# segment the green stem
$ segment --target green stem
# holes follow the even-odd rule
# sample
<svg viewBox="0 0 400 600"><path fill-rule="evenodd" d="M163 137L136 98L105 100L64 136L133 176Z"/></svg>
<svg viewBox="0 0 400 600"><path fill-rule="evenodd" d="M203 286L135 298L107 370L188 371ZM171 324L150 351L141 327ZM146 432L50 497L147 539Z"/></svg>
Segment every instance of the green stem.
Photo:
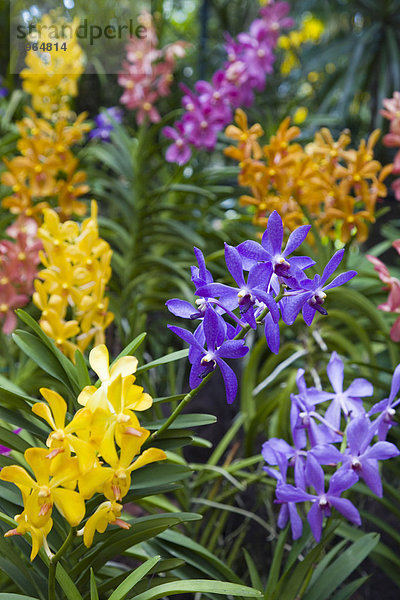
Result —
<svg viewBox="0 0 400 600"><path fill-rule="evenodd" d="M173 423L184 408L190 401L205 385L215 371L213 371L206 376L205 376L201 383L197 387L193 389L183 398L179 404L171 414L170 416L161 427L150 436L149 440L153 441Z"/></svg>
<svg viewBox="0 0 400 600"><path fill-rule="evenodd" d="M71 544L74 538L76 533L76 527L71 527L67 537L62 545L55 555L50 559L49 564L48 590L48 600L56 600L55 588L56 578L56 570L57 564L62 556L66 550Z"/></svg>
<svg viewBox="0 0 400 600"><path fill-rule="evenodd" d="M171 414L170 416L161 427L150 436L149 441L153 441L159 437L176 419L185 407L190 401L205 385L212 376L214 375L215 371L213 371L207 375L197 387L193 389L183 398L179 404ZM234 340L238 340L243 339L250 329L250 325L247 324L235 337ZM258 319L262 321L269 311L270 310L266 307L260 315ZM282 287L278 295L275 299L276 303L280 301L284 294Z"/></svg>

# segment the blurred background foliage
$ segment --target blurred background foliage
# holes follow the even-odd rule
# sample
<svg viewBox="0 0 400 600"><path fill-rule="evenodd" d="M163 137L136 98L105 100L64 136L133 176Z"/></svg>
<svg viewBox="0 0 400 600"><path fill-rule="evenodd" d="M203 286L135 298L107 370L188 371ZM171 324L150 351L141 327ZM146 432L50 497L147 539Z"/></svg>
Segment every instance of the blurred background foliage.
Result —
<svg viewBox="0 0 400 600"><path fill-rule="evenodd" d="M99 200L102 236L113 246L113 277L110 285L111 309L118 316L108 335L108 345L114 354L146 328L149 334L138 353L149 359L162 355L178 343L164 326L169 322L182 325L165 310L165 299L176 296L193 301L189 267L193 264L193 244L201 248L215 277L224 276L223 241L235 245L256 235L248 212L237 204L241 191L236 184L238 169L221 153L227 142L222 135L212 156L199 152L185 168L165 163L166 142L160 130L179 116L181 94L177 81L192 87L199 78L209 79L224 60L223 31L235 35L247 29L260 7L256 0L155 0L152 4L161 45L183 38L192 44L185 58L179 62L171 94L160 102L161 123L150 128L138 128L128 112L122 126L116 126L108 145L92 143L80 148L78 156L89 177L92 196ZM215 383L195 401L196 411L218 413L220 424L202 430L205 436L222 442L212 453L205 442L187 451L181 461L195 467L209 459L209 472L200 470L175 496L141 503L144 509L156 512L164 507L200 511L205 519L188 527L191 539L200 542L248 582L255 583L264 566L263 545L268 538L270 555L280 542L271 510L271 482L263 475L259 453L261 443L269 436L288 437L290 393L295 391L295 377L298 367L308 368L309 386L324 377L330 353L335 349L345 360L347 374L370 378L372 373L377 394L371 403L389 393L390 374L399 361L399 347L388 339L392 317L375 309L386 297L374 272L359 247L353 247L348 266L361 273L350 290L329 294L328 319L318 318L310 330L300 323L283 334L284 342L278 358L268 352L264 339L254 334L242 374L241 418L234 418L237 411L225 405L220 385ZM400 88L400 0L291 0L291 14L295 20L295 31L311 15L324 25L319 42L280 47L274 74L249 113L249 122L259 121L269 137L283 118L304 106L306 119L302 125L302 141L308 141L319 126L329 126L335 138L345 127L351 129L354 145L376 127L385 127L379 113L383 99ZM379 528L383 537L371 556L396 586L392 591L386 583L385 598L398 598L400 562L396 554L400 514L399 496L400 466L394 462L387 466L387 495L373 510L365 501L361 507L368 528ZM6 34L0 38L0 66L12 98L0 117L0 154L13 155L18 134L12 121L22 116L25 101L18 77L8 74L9 40ZM115 75L105 77L100 68L97 74L82 76L75 111L87 111L92 119L102 107L117 105L122 92ZM38 382L47 386L46 375L10 345L1 368L29 394L35 394ZM166 367L156 381L150 372L145 378L148 391L157 397L179 396L187 381L186 365L181 363L178 369ZM396 205L389 195L391 223L374 230L368 244L379 257L398 236ZM177 558L187 554L180 538L166 535L147 545L150 552L168 551ZM262 549L254 567L241 550L241 545L253 537ZM85 11L111 9L114 3L92 0L85 2ZM385 165L393 154L378 143L375 157ZM339 534L354 542L359 533L341 524ZM0 0L0 22L8 22L8 2ZM370 583L365 598L377 597L379 584ZM284 68L289 50L292 54L292 69ZM398 429L392 428L393 441L399 442ZM253 486L262 481L262 491L255 494ZM196 556L196 570L204 563ZM381 519L384 511L391 516L387 520ZM184 576L194 575L186 566ZM395 253L386 255L394 262Z"/></svg>

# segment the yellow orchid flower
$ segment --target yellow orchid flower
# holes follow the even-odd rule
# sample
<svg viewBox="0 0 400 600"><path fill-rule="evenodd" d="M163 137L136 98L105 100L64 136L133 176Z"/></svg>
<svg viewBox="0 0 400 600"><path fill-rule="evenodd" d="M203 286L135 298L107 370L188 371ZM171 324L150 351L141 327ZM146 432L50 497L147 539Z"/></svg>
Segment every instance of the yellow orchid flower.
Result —
<svg viewBox="0 0 400 600"><path fill-rule="evenodd" d="M61 452L65 452L65 456L69 457L72 450L76 454L81 473L85 473L91 469L95 461L96 455L93 446L73 434L77 432L77 435L88 428L92 419L92 413L86 409L81 409L77 411L69 424L65 424L67 405L64 399L58 393L47 388L42 388L39 390L49 405L40 402L33 405L32 410L35 414L43 418L49 424L53 431L50 434L46 442L51 451L47 456L51 458L58 455Z"/></svg>
<svg viewBox="0 0 400 600"><path fill-rule="evenodd" d="M61 350L73 361L76 348L75 344L69 340L79 333L79 326L76 320L64 321L56 311L51 309L47 309L46 318L39 321L40 326L47 335L55 341L57 347Z"/></svg>
<svg viewBox="0 0 400 600"><path fill-rule="evenodd" d="M15 516L15 520L17 523L17 527L8 531L4 535L4 537L8 537L16 535L24 535L28 532L31 536L32 548L30 559L32 562L43 545L49 559L53 556L48 546L46 538L52 528L53 522L50 517L43 526L39 528L30 523L27 513L24 511L20 514Z"/></svg>
<svg viewBox="0 0 400 600"><path fill-rule="evenodd" d="M92 543L95 532L104 533L109 523L128 530L131 526L126 522L120 519L121 513L123 506L115 502L107 501L99 505L94 514L89 518L84 527L79 533L83 534L83 540L86 547L90 547Z"/></svg>
<svg viewBox="0 0 400 600"><path fill-rule="evenodd" d="M140 438L130 435L123 435L121 441L121 449L119 459L115 453L114 457L109 456L107 460L111 466L107 469L109 476L104 484L103 491L104 496L110 500L120 500L128 493L131 483L131 472L153 462L166 459L166 455L163 450L156 448L151 448L147 449L132 463L133 458L139 453L141 447L149 434L146 429L144 434Z"/></svg>
<svg viewBox="0 0 400 600"><path fill-rule="evenodd" d="M91 398L92 400L87 407L94 411L98 406L99 398L103 397L107 386L119 376L126 377L135 373L138 363L137 357L128 356L122 357L110 368L109 363L109 355L107 347L102 343L92 349L89 355L89 362L92 369L98 376L101 382L100 388L93 386L86 386L82 391L78 397L78 401L81 405L86 406ZM92 398L95 394L96 398Z"/></svg>
<svg viewBox="0 0 400 600"><path fill-rule="evenodd" d="M91 430L91 440L106 460L110 449L114 448L114 438L121 446L121 435L126 434L140 437L140 424L134 412L136 410L145 410L151 406L152 398L147 394L143 392L143 388L132 383L136 378L132 375L123 378L120 374L110 382L106 389L103 388L104 384L90 397L86 406L93 412L93 418Z"/></svg>
<svg viewBox="0 0 400 600"><path fill-rule="evenodd" d="M120 456L118 455L114 444L108 448L107 454L103 458L111 465L107 467L100 466L96 469L92 469L85 477L81 477L78 482L80 493L86 498L90 498L96 492L102 492L106 498L112 501L120 501L128 493L131 483L131 472L151 463L166 459L166 455L163 450L155 448L150 448L146 450L133 462L134 457L138 455L141 447L149 435L149 431L140 427L137 436L126 434L122 436Z"/></svg>
<svg viewBox="0 0 400 600"><path fill-rule="evenodd" d="M37 27L40 32L39 43L48 46L52 49L46 52L46 57L40 52L27 52L25 61L27 66L20 73L24 90L32 95L32 103L35 110L41 112L46 119L59 118L70 113L69 103L71 98L77 95L77 81L84 70L84 54L78 42L76 34L80 19L76 18L67 26L72 33L65 37L61 36L57 40L62 48L63 42L65 49L62 53L56 50L51 35L51 30L62 31L67 22L62 14L53 11L49 14L43 15ZM35 40L28 35L27 41L33 42Z"/></svg>
<svg viewBox="0 0 400 600"><path fill-rule="evenodd" d="M36 480L31 477L24 468L16 465L4 467L0 473L0 480L12 482L21 490L24 500L25 510L29 521L34 527L39 528L43 527L51 516L52 509L54 503L58 510L71 526L77 526L83 518L85 513L85 506L83 498L76 492L63 486L71 484L75 487L75 483L79 476L79 467L76 458L65 459L59 466L56 473L51 477L51 461L48 457L48 450L44 448L30 448L25 451L24 456L35 476Z"/></svg>
<svg viewBox="0 0 400 600"><path fill-rule="evenodd" d="M44 250L39 254L44 267L37 276L42 280L42 284L35 284L36 292L33 297L33 301L42 311L40 325L48 336L55 340L59 348L73 361L77 346L83 352L92 340L97 344L104 343L104 332L115 316L108 310L108 300L105 296L107 284L111 276L111 260L112 252L108 243L99 237L97 219L97 203L91 202L91 216L80 225L72 221L61 222L57 212L46 209L44 221L37 234L43 242Z"/></svg>

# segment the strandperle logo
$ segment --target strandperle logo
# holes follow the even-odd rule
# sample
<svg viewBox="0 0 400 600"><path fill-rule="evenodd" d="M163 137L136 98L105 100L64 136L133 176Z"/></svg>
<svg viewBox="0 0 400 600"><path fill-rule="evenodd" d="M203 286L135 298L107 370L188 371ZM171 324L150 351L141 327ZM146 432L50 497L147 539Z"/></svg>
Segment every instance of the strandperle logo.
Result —
<svg viewBox="0 0 400 600"><path fill-rule="evenodd" d="M41 72L44 64L49 68L58 70L58 64L65 63L62 53L72 50L74 40L78 43L83 53L85 73L94 74L101 72L105 74L118 74L126 55L126 45L130 39L141 40L151 51L153 42L153 38L147 24L140 17L142 10L151 15L151 0L86 0L36 0L33 6L31 0L10 0L10 68L13 73L18 74L25 68L25 63L28 53L35 53L39 60L32 61L31 69L37 68L37 74ZM75 67L75 61L68 61L68 68L72 74Z"/></svg>
<svg viewBox="0 0 400 600"><path fill-rule="evenodd" d="M147 30L145 26L137 24L133 19L129 19L128 23L113 25L109 23L103 26L96 24L88 23L88 19L84 19L76 28L70 24L64 23L59 26L55 24L49 26L38 23L30 23L26 26L22 25L17 25L17 39L26 39L33 34L38 42L40 40L43 32L50 40L71 39L75 36L81 40L88 40L90 45L94 45L95 41L103 37L108 40L115 39L119 40L129 38L134 36L140 39L145 39L147 35Z"/></svg>

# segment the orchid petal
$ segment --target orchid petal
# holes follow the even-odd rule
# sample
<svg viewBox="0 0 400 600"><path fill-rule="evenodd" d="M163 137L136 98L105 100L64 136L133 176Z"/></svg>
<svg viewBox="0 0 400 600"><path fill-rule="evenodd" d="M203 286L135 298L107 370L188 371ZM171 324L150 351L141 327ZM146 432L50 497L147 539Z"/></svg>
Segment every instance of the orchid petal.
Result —
<svg viewBox="0 0 400 600"><path fill-rule="evenodd" d="M379 497L382 497L383 494L381 478L380 477L378 464L377 460L362 460L362 465L360 475L364 480L366 484L371 490L374 493Z"/></svg>
<svg viewBox="0 0 400 600"><path fill-rule="evenodd" d="M291 233L289 237L284 251L282 254L285 257L289 255L303 243L311 228L311 225L304 225L297 228ZM292 259L290 262L292 263Z"/></svg>
<svg viewBox="0 0 400 600"><path fill-rule="evenodd" d="M393 375L390 393L389 400L392 404L399 391L400 387L400 363L396 368Z"/></svg>
<svg viewBox="0 0 400 600"><path fill-rule="evenodd" d="M324 474L322 469L316 459L312 454L308 454L306 466L305 471L307 483L314 488L317 494L319 495L324 493Z"/></svg>
<svg viewBox="0 0 400 600"><path fill-rule="evenodd" d="M348 499L335 497L330 497L329 501L336 510L337 510L344 516L352 523L356 525L361 525L361 518L359 513L355 506Z"/></svg>
<svg viewBox="0 0 400 600"><path fill-rule="evenodd" d="M263 235L261 243L265 250L273 255L281 254L283 237L283 224L282 219L279 214L275 209L269 217L266 230Z"/></svg>
<svg viewBox="0 0 400 600"><path fill-rule="evenodd" d="M73 527L78 525L82 520L85 514L85 502L81 495L77 492L61 488L58 488L53 490L54 503L61 514L68 522Z"/></svg>
<svg viewBox="0 0 400 600"><path fill-rule="evenodd" d="M109 381L109 355L107 347L103 344L100 344L92 349L89 355L89 362L91 367L95 372L98 376L102 382Z"/></svg>
<svg viewBox="0 0 400 600"><path fill-rule="evenodd" d="M328 377L333 388L337 395L343 392L343 388L344 368L343 362L340 358L336 352L333 352L330 358L329 362L327 366L327 371Z"/></svg>
<svg viewBox="0 0 400 600"><path fill-rule="evenodd" d="M220 368L223 377L226 390L226 396L228 404L231 404L235 399L237 392L237 385L238 387L236 376L232 368L228 366L228 364L220 358L218 360L218 364Z"/></svg>
<svg viewBox="0 0 400 600"><path fill-rule="evenodd" d="M256 263L261 262L272 262L272 257L260 244L256 242L251 240L247 240L236 247L241 257L242 261L243 268L246 270L250 270Z"/></svg>
<svg viewBox="0 0 400 600"><path fill-rule="evenodd" d="M323 516L322 511L317 500L313 505L308 513L307 518L312 532L317 542L319 542L321 537L322 530Z"/></svg>
<svg viewBox="0 0 400 600"><path fill-rule="evenodd" d="M279 326L278 322L274 322L271 312L266 315L264 322L265 324L265 335L268 346L273 354L278 354L280 345L280 333Z"/></svg>
<svg viewBox="0 0 400 600"><path fill-rule="evenodd" d="M55 429L63 429L65 425L65 418L67 409L67 405L64 399L56 392L47 388L40 388L40 392L45 399L48 403L51 409L52 413L54 417Z"/></svg>
<svg viewBox="0 0 400 600"><path fill-rule="evenodd" d="M326 282L338 267L343 258L344 252L344 248L336 252L327 264L323 272L320 282L321 286Z"/></svg>
<svg viewBox="0 0 400 600"><path fill-rule="evenodd" d="M245 287L245 284L243 274L243 269L241 257L237 249L229 244L225 243L225 260L229 271L233 278L240 288Z"/></svg>
<svg viewBox="0 0 400 600"><path fill-rule="evenodd" d="M328 285L324 286L323 290L331 289L342 285L346 283L357 275L357 271L348 271L339 275ZM322 285L322 280L321 283Z"/></svg>

